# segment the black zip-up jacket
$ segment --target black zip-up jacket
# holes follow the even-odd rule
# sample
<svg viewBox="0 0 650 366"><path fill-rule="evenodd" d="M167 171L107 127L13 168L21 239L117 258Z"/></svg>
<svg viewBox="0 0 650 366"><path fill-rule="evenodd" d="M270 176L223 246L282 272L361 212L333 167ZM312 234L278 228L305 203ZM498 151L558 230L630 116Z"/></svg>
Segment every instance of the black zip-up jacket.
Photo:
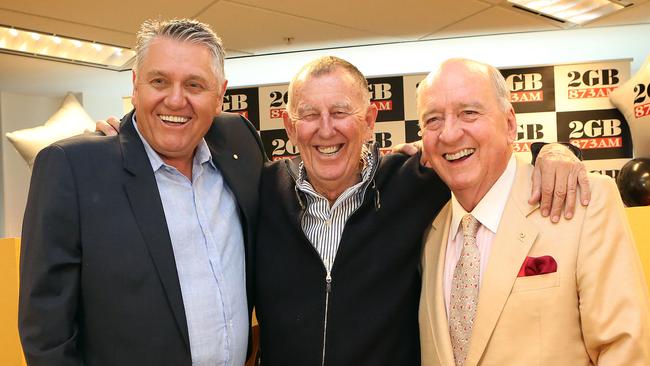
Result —
<svg viewBox="0 0 650 366"><path fill-rule="evenodd" d="M421 282L419 268L423 233L440 209L450 198L449 190L432 170L420 167L419 154L410 158L403 155L394 154L380 159L360 207L347 221L331 273L331 286L326 286L326 272L320 256L302 232L301 221L305 199L295 188L295 181L289 170L297 171L297 159L276 162L265 167L261 183L260 215L256 253L256 309L261 331L261 358L263 366L349 366L372 365L408 366L420 364L418 324L418 307Z"/></svg>

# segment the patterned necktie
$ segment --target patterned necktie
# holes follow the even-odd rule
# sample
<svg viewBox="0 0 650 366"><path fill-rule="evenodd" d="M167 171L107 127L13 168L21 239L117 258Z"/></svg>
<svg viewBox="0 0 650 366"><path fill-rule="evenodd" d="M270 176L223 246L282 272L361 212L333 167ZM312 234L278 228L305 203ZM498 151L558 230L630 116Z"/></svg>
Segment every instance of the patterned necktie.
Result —
<svg viewBox="0 0 650 366"><path fill-rule="evenodd" d="M465 361L469 347L474 319L476 312L478 300L480 276L480 255L476 241L476 234L480 223L470 214L466 214L462 219L461 223L463 234L463 248L458 262L454 271L451 288L450 309L449 326L452 346L456 366L462 366Z"/></svg>

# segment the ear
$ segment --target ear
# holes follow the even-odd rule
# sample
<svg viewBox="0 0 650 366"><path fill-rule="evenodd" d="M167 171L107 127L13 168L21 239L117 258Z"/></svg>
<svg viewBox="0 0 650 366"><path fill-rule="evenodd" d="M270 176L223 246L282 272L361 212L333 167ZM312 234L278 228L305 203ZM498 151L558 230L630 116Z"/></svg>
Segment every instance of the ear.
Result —
<svg viewBox="0 0 650 366"><path fill-rule="evenodd" d="M218 87L218 99L216 108L215 112L215 116L217 116L222 113L223 102L223 98L224 98L227 87L228 81L224 79L223 85L219 86Z"/></svg>
<svg viewBox="0 0 650 366"><path fill-rule="evenodd" d="M136 79L137 79L135 70L132 70L132 93L131 104L135 107L136 107L137 101L137 86Z"/></svg>
<svg viewBox="0 0 650 366"><path fill-rule="evenodd" d="M367 129L365 139L366 137L366 141L370 141L374 139L374 129L375 123L378 115L378 111L377 106L371 103L368 107L366 112L365 119Z"/></svg>
<svg viewBox="0 0 650 366"><path fill-rule="evenodd" d="M296 133L295 123L292 121L287 110L284 110L282 115L284 127L287 134L292 143L295 145L296 141L295 137Z"/></svg>
<svg viewBox="0 0 650 366"><path fill-rule="evenodd" d="M508 111L507 114L507 135L508 143L511 144L516 140L517 132L517 125L516 116L513 108L510 106Z"/></svg>

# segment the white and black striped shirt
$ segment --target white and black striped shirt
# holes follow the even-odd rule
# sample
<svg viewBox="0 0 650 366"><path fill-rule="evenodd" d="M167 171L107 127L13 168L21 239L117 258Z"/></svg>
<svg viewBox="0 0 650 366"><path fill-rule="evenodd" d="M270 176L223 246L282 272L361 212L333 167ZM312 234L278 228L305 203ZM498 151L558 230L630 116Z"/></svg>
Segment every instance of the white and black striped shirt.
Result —
<svg viewBox="0 0 650 366"><path fill-rule="evenodd" d="M297 188L306 195L306 207L301 224L303 230L306 236L318 252L328 273L331 271L345 225L350 216L361 206L366 189L372 178L376 158L372 152L364 149L362 156L364 166L361 173L362 177L361 181L345 190L330 207L329 200L316 192L311 184L305 179L306 173L302 161L299 167L299 174L296 184Z"/></svg>

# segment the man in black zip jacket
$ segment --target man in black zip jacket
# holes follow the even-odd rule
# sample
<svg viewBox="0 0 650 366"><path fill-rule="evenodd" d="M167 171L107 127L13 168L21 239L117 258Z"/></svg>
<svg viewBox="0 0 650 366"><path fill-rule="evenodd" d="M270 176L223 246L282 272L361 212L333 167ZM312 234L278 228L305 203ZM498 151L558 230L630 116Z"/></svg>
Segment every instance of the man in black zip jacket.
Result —
<svg viewBox="0 0 650 366"><path fill-rule="evenodd" d="M422 167L419 154L409 157L397 154L380 158L376 146L366 144L371 138L378 109L369 102L367 82L362 74L350 63L334 57L323 57L305 65L292 80L289 87L289 103L283 116L285 128L292 142L300 151L300 158L276 162L265 167L260 185L260 212L255 261L256 310L261 329L261 359L264 366L287 365L420 365L417 313L420 289L419 261L421 252L422 234L449 197L449 190L432 170Z"/></svg>

